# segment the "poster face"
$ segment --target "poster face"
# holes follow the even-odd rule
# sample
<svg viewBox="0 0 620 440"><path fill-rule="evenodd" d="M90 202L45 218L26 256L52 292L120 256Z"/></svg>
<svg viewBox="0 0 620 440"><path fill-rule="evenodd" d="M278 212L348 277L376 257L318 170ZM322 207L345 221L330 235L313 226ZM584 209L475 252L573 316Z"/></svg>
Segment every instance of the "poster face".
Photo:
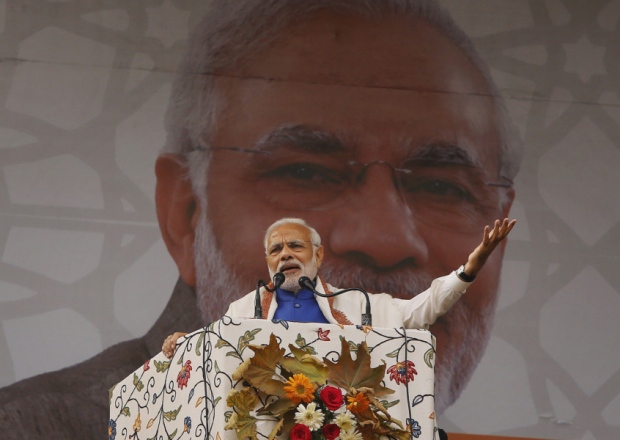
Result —
<svg viewBox="0 0 620 440"><path fill-rule="evenodd" d="M141 2L0 0L2 105L0 109L0 387L0 411L16 398L14 383L89 360L111 346L147 334L144 351L124 360L135 368L158 347L154 342L183 323L215 320L224 313L229 302L253 289L258 279L269 279L262 242L265 229L280 217L303 217L320 232L326 256L320 274L330 283L408 298L463 264L482 238L484 226L504 216L518 220L506 243L496 250L457 307L431 328L438 339L438 420L445 431L540 438L610 439L618 437L620 355L614 336L620 333L619 219L620 151L619 41L620 1L440 1L448 15L374 17L302 9L284 19L267 7L235 9L235 2L145 1ZM180 272L185 283L199 286L191 311L169 302ZM180 159L157 162L162 151ZM62 380L84 376L68 369ZM102 357L112 363L114 348ZM210 15L224 4L224 15Z"/></svg>

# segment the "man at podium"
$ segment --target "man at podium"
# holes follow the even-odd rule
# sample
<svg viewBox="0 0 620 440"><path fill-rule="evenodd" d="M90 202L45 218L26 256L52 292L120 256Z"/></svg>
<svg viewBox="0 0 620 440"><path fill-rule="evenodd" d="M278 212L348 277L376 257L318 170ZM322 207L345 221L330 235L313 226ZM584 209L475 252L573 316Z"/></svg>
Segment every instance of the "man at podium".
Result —
<svg viewBox="0 0 620 440"><path fill-rule="evenodd" d="M472 251L464 265L447 275L434 280L429 288L412 298L407 300L395 298L388 294L372 294L367 297L364 292L354 289L337 296L329 296L340 289L329 284L318 274L325 254L319 233L300 218L283 218L270 225L264 236L265 256L272 283L268 286L263 286L256 292L251 292L230 304L226 315L235 318L257 318L301 322L311 322L350 325L364 324L364 308L369 300L367 312L372 311L372 324L378 327L403 327L411 329L426 329L455 304L474 280L495 248L509 234L517 220L496 220L492 228L485 226L481 243ZM173 356L177 339L186 334L178 331L164 340L162 351L169 359ZM446 433L440 429L440 440L448 439Z"/></svg>
<svg viewBox="0 0 620 440"><path fill-rule="evenodd" d="M273 223L266 231L264 241L267 266L273 282L256 292L251 292L230 304L226 316L238 318L258 317L262 319L354 325L364 324L362 317L367 302L363 291L354 289L340 296L326 297L340 289L329 284L318 274L325 254L319 233L303 220L296 218L283 218ZM409 300L395 298L388 294L371 294L369 298L373 325L379 327L401 327L419 329L426 329L455 304L474 280L497 245L509 234L517 221L506 219L496 220L493 227L485 226L481 242L470 254L465 264L448 275L435 279L429 288ZM168 357L172 357L177 339L186 333L176 332L164 341L162 351ZM255 316L258 309L261 316ZM310 285L307 280L315 280Z"/></svg>

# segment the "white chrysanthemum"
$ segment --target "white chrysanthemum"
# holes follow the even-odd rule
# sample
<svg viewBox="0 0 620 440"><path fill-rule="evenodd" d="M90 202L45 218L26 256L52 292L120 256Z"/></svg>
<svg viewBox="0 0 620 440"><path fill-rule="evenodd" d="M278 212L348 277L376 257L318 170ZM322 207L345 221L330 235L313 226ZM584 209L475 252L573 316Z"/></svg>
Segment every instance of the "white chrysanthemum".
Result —
<svg viewBox="0 0 620 440"><path fill-rule="evenodd" d="M316 409L316 402L311 402L305 408L303 404L301 404L297 407L297 411L295 414L295 421L302 424L306 425L311 431L315 431L321 428L324 420L324 415L320 409Z"/></svg>
<svg viewBox="0 0 620 440"><path fill-rule="evenodd" d="M356 430L348 430L344 431L342 429L338 438L340 440L363 440L363 437L361 433Z"/></svg>
<svg viewBox="0 0 620 440"><path fill-rule="evenodd" d="M343 413L337 415L335 419L335 423L339 426L342 431L352 431L357 424L351 412L347 410Z"/></svg>

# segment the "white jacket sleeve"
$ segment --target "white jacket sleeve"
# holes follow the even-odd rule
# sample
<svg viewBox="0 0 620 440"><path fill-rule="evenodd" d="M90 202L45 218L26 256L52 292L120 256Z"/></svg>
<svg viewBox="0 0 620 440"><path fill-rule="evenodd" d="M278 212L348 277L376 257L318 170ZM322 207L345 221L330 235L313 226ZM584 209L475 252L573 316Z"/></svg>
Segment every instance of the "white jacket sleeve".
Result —
<svg viewBox="0 0 620 440"><path fill-rule="evenodd" d="M406 328L415 329L426 329L451 308L461 297L465 292L470 283L463 281L453 272L446 276L435 279L427 290L408 300L394 299L398 302L397 306L403 311L403 321Z"/></svg>

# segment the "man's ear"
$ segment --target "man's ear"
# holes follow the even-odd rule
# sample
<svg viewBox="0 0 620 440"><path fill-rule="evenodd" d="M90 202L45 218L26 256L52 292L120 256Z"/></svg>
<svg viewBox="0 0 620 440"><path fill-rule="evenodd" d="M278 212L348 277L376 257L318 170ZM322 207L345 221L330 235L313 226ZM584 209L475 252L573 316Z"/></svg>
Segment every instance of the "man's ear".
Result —
<svg viewBox="0 0 620 440"><path fill-rule="evenodd" d="M158 220L161 233L170 254L176 263L181 277L185 283L194 287L196 283L196 277L194 255L194 245L195 229L200 213L199 204L195 198L192 189L191 182L188 176L188 168L186 162L181 156L173 154L162 154L157 159L155 169L157 180L155 199Z"/></svg>

